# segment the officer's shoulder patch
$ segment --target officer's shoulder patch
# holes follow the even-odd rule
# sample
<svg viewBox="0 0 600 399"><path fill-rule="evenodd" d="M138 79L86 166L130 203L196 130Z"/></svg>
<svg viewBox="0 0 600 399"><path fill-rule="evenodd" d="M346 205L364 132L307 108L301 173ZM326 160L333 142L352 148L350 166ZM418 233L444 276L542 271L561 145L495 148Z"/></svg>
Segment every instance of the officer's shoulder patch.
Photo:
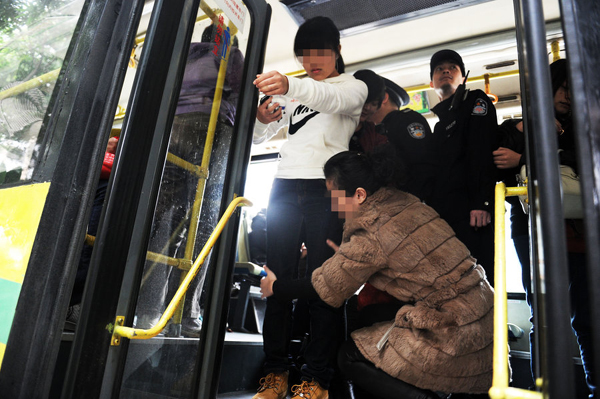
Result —
<svg viewBox="0 0 600 399"><path fill-rule="evenodd" d="M425 138L425 134L426 132L425 128L422 123L414 122L407 126L407 129L411 137L417 139L421 139Z"/></svg>
<svg viewBox="0 0 600 399"><path fill-rule="evenodd" d="M484 99L480 98L477 98L474 104L474 106L472 110L472 115L476 115L483 116L487 115L487 111L488 111L487 107L487 103Z"/></svg>

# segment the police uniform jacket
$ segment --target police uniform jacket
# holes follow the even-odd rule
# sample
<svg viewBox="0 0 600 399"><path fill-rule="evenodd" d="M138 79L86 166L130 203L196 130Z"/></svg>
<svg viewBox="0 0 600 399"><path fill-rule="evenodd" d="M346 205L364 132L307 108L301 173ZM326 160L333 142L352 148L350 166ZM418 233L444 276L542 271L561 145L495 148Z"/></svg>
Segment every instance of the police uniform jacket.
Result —
<svg viewBox="0 0 600 399"><path fill-rule="evenodd" d="M438 159L436 152L434 137L427 121L422 115L412 109L404 109L399 111L393 111L386 115L379 127L388 138L389 142L393 144L398 156L403 162L406 169L406 181L399 185L401 189L416 196L426 203L430 203L435 187L435 182L438 170Z"/></svg>
<svg viewBox="0 0 600 399"><path fill-rule="evenodd" d="M470 210L483 210L493 213L493 201L495 178L495 167L492 153L497 147L496 137L497 125L496 111L488 96L481 90L465 91L463 100L450 110L454 95L436 105L432 110L439 118L439 122L435 125L434 134L438 150L439 167L434 197L430 204L445 219L450 223L470 217Z"/></svg>

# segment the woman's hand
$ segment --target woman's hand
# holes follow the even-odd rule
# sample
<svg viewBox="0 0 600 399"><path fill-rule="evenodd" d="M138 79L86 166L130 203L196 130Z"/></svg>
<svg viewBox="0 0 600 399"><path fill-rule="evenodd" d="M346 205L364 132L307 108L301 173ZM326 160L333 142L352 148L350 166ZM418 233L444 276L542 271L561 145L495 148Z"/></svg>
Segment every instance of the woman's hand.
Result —
<svg viewBox="0 0 600 399"><path fill-rule="evenodd" d="M510 149L502 147L497 148L493 153L494 162L497 168L502 169L507 169L514 168L518 166L522 155Z"/></svg>
<svg viewBox="0 0 600 399"><path fill-rule="evenodd" d="M118 143L118 138L114 137L110 137L108 141L106 150L105 152L113 154L116 154L116 151Z"/></svg>
<svg viewBox="0 0 600 399"><path fill-rule="evenodd" d="M279 103L272 103L273 100L272 97L266 100L261 104L259 106L257 110L257 118L261 123L266 124L280 120L282 116L282 110L279 106Z"/></svg>
<svg viewBox="0 0 600 399"><path fill-rule="evenodd" d="M263 267L266 272L267 276L262 278L260 285L262 294L261 298L267 298L273 295L273 283L277 280L277 276L266 266Z"/></svg>
<svg viewBox="0 0 600 399"><path fill-rule="evenodd" d="M276 71L270 71L270 72L259 74L253 83L260 91L266 95L284 95L288 92L289 86L288 80L286 76Z"/></svg>
<svg viewBox="0 0 600 399"><path fill-rule="evenodd" d="M336 253L339 249L339 246L332 241L333 240L327 239L326 242L328 246L330 246Z"/></svg>
<svg viewBox="0 0 600 399"><path fill-rule="evenodd" d="M560 136L561 135L564 133L564 128L563 128L561 123L556 119L555 118L555 123L557 132Z"/></svg>
<svg viewBox="0 0 600 399"><path fill-rule="evenodd" d="M524 125L523 121L521 121L515 125L516 129L521 132L524 132Z"/></svg>

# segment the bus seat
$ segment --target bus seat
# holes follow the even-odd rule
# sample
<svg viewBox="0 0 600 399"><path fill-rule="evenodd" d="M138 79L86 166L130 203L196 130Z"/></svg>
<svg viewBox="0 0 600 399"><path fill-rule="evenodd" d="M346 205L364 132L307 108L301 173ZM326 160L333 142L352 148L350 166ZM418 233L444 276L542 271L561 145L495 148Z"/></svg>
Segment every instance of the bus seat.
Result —
<svg viewBox="0 0 600 399"><path fill-rule="evenodd" d="M248 239L248 226L247 219L244 213L238 232L238 238L236 260L234 271L234 287L231 293L228 321L229 328L233 331L237 332L252 333L261 333L266 305L266 300L262 299L259 290L261 276L265 273L261 267L251 262Z"/></svg>

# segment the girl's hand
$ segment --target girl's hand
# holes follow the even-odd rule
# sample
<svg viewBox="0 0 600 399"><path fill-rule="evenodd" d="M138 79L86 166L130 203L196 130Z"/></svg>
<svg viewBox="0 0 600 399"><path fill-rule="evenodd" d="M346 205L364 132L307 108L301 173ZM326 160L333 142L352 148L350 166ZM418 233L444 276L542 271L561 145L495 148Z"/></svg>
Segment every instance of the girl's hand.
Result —
<svg viewBox="0 0 600 399"><path fill-rule="evenodd" d="M253 83L260 91L266 95L284 95L288 92L289 86L288 80L286 76L276 71L269 72L257 75L257 77Z"/></svg>
<svg viewBox="0 0 600 399"><path fill-rule="evenodd" d="M267 276L262 278L260 285L262 294L261 298L267 298L273 295L273 284L277 279L276 275L266 266L263 267L266 272Z"/></svg>
<svg viewBox="0 0 600 399"><path fill-rule="evenodd" d="M280 120L282 116L282 109L280 108L274 111L278 106L279 108L279 103L272 103L273 100L272 97L264 101L257 109L257 118L261 123L266 124Z"/></svg>

